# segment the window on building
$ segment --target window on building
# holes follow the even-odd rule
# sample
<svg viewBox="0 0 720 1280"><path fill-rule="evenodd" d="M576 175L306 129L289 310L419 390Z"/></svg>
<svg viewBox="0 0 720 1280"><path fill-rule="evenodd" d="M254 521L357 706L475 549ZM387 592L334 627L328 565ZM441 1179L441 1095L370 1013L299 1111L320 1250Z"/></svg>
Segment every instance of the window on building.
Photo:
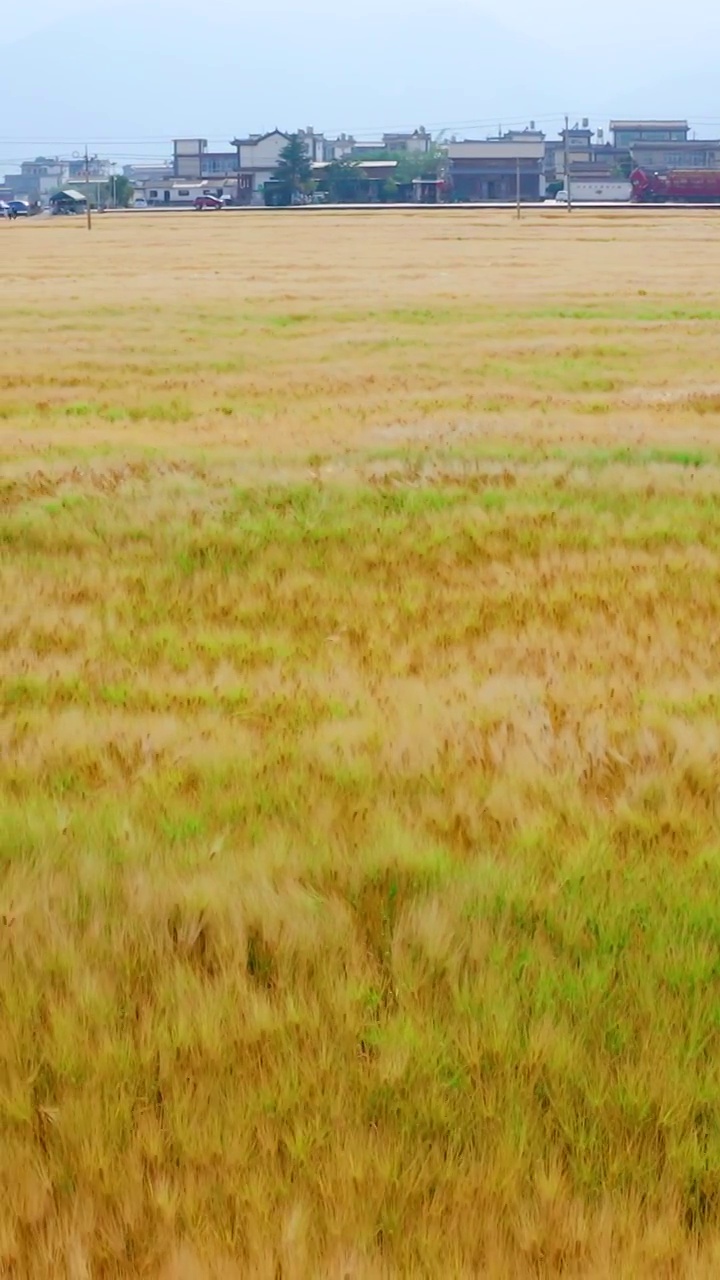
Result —
<svg viewBox="0 0 720 1280"><path fill-rule="evenodd" d="M149 197L152 199L157 199L158 197L158 191L156 190L151 190L149 193Z"/></svg>
<svg viewBox="0 0 720 1280"><path fill-rule="evenodd" d="M190 196L190 192L189 189L178 189L178 198L186 198Z"/></svg>
<svg viewBox="0 0 720 1280"><path fill-rule="evenodd" d="M690 168L694 167L701 168L707 167L713 163L713 154L701 150L688 152L677 152L667 151L656 154L650 154L644 157L640 157L641 162L659 167L678 168Z"/></svg>

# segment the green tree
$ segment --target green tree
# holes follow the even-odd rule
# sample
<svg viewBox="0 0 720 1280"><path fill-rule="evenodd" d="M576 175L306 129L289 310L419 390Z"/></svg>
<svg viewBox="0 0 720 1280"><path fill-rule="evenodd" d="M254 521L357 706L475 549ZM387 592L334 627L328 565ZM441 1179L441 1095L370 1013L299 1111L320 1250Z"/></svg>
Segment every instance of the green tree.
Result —
<svg viewBox="0 0 720 1280"><path fill-rule="evenodd" d="M414 178L425 178L430 179L437 178L446 165L447 161L446 151L434 143L427 152L407 152L400 156L396 181L403 183L411 182Z"/></svg>
<svg viewBox="0 0 720 1280"><path fill-rule="evenodd" d="M133 185L129 179L123 175L119 175L112 178L109 184L109 191L111 200L117 207L128 208L132 202L134 191Z"/></svg>
<svg viewBox="0 0 720 1280"><path fill-rule="evenodd" d="M429 179L437 177L446 164L446 153L440 145L433 143L427 152L385 150L385 148L363 153L363 160L396 161L397 167L393 175L393 181L399 184L408 184L416 178L424 177ZM362 166L362 160L357 161Z"/></svg>
<svg viewBox="0 0 720 1280"><path fill-rule="evenodd" d="M298 133L291 135L280 153L277 166L272 179L277 183L278 203L290 205L297 196L308 194L312 188L312 165L305 144Z"/></svg>
<svg viewBox="0 0 720 1280"><path fill-rule="evenodd" d="M358 200L358 189L359 175L357 162L342 159L338 159L330 163L324 173L321 183L322 188L327 192L329 200L334 203L351 202Z"/></svg>

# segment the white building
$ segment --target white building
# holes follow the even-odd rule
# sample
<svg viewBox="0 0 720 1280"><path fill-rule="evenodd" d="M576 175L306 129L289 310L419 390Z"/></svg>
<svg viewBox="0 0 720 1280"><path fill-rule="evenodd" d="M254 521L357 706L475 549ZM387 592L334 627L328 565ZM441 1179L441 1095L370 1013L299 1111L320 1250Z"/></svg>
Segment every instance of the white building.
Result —
<svg viewBox="0 0 720 1280"><path fill-rule="evenodd" d="M275 129L267 133L234 138L231 143L232 150L211 151L205 138L174 139L171 173L160 173L153 169L142 175L140 167L127 175L143 186L148 203L182 203L189 198L179 196L179 190L187 190L194 184L203 184L202 189L213 191L217 187L239 204L262 203L264 185L275 173L281 154L291 135L284 131ZM355 144L354 139L345 135L331 140L309 126L297 131L312 164L321 164L349 156ZM406 136L416 140L423 134ZM157 190L158 196L149 195Z"/></svg>
<svg viewBox="0 0 720 1280"><path fill-rule="evenodd" d="M206 139L175 139L174 144L173 173L175 182L182 180L186 183L206 183L212 190L216 185L227 189L228 183L233 189L233 198L237 203L248 204L262 201L262 192L265 181L271 178L277 166L281 153L290 135L277 129L265 134L232 139L232 151L210 151ZM170 184L164 188L172 193L165 202L172 203L178 198L173 196ZM321 144L320 136L313 134L313 149Z"/></svg>
<svg viewBox="0 0 720 1280"><path fill-rule="evenodd" d="M19 194L32 202L37 200L46 205L50 196L67 184L70 175L69 164L58 158L39 157L33 161L22 162L20 176L14 180L14 185Z"/></svg>
<svg viewBox="0 0 720 1280"><path fill-rule="evenodd" d="M157 179L152 178L135 187L135 200L143 196L149 206L182 207L191 207L197 198L209 190L207 184L200 182L191 182L187 180L167 179L163 183L158 183Z"/></svg>
<svg viewBox="0 0 720 1280"><path fill-rule="evenodd" d="M240 195L240 202L251 203L261 199L265 182L271 179L277 167L282 152L289 140L290 134L276 129L268 133L243 139L235 138L232 143L236 150L237 158L236 171L245 181L245 186Z"/></svg>

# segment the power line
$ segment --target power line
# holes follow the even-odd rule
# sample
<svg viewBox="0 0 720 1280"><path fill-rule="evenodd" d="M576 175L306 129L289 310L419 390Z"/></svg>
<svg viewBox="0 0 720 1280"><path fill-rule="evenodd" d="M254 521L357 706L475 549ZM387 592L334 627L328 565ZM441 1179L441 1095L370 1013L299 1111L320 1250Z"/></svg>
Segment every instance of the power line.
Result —
<svg viewBox="0 0 720 1280"><path fill-rule="evenodd" d="M114 163L157 165L165 165L171 155L174 138L169 135L147 135L143 136L121 137L89 137L86 145L94 151L103 151L102 158ZM474 130L486 134L501 130L527 129L528 117L506 116L499 112L491 117L459 120L432 121L426 126L431 134L469 131ZM78 147L77 137L66 135L0 136L0 146L9 148L58 147L60 154L43 158L63 160L62 150L69 150ZM539 114L534 117L532 123L545 132L550 132L551 126L557 125L561 137L563 123L575 118L582 120L591 116L597 119L606 119L607 112L589 112L586 107L582 112L566 116L560 112ZM345 125L341 131L362 139L363 135L372 135L377 138L383 133L411 131L413 125ZM701 129L720 128L720 119L707 116L689 122L691 133ZM215 137L208 140L209 150L231 151L229 139ZM0 156L0 164L18 166L18 156ZM329 138L340 133L339 129L326 127L322 132ZM714 139L700 136L693 139L700 143ZM498 120L503 122L499 130Z"/></svg>
<svg viewBox="0 0 720 1280"><path fill-rule="evenodd" d="M461 128L496 128L499 119L507 127L525 127L528 123L529 115L514 116L497 110L491 116L459 119L425 121L427 130L445 130ZM202 129L196 134L182 133L178 130L173 134L129 136L107 135L89 136L87 146L165 146L178 137L202 136ZM341 125L326 126L318 132L329 134L340 131L363 133L400 132L411 131L417 126L417 122L381 123L376 122L362 124L345 122ZM38 135L0 135L0 146L61 145L77 145L78 135L54 135L49 133ZM569 118L586 118L609 119L618 114L584 108L580 111L569 113ZM531 117L536 124L562 123L566 112L535 114ZM720 126L720 117L692 117L688 122L691 129L703 126ZM226 139L215 134L207 141L226 145Z"/></svg>

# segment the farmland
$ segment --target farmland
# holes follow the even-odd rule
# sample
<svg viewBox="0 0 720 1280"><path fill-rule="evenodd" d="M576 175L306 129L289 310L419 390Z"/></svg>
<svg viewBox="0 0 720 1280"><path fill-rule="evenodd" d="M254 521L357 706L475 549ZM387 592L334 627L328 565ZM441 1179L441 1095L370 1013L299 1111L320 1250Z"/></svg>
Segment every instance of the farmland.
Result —
<svg viewBox="0 0 720 1280"><path fill-rule="evenodd" d="M667 211L550 211L515 220L510 211L296 212L105 216L89 236L78 219L0 226L0 1173L0 1274L24 1277L217 1277L716 1276L720 1267L720 368L720 247L715 214Z"/></svg>

